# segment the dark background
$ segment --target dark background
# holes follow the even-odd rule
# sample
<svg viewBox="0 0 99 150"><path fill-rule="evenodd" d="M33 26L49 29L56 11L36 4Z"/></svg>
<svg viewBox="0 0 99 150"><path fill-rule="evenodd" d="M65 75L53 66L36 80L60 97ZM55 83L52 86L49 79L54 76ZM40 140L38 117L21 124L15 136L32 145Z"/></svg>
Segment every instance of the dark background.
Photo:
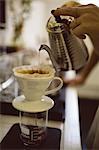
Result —
<svg viewBox="0 0 99 150"><path fill-rule="evenodd" d="M6 0L0 0L0 29L4 29L6 27L1 25L6 23Z"/></svg>

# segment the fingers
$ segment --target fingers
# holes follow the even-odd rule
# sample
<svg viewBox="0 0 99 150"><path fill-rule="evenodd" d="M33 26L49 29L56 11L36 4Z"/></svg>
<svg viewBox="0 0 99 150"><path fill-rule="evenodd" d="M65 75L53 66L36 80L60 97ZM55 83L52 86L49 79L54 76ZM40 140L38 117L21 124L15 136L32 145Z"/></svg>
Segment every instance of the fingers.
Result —
<svg viewBox="0 0 99 150"><path fill-rule="evenodd" d="M71 86L76 86L80 84L80 82L78 80L74 79L70 80L66 80L65 79L64 84L68 86L68 85Z"/></svg>
<svg viewBox="0 0 99 150"><path fill-rule="evenodd" d="M85 31L83 29L83 25L81 19L82 18L76 18L75 20L71 22L70 27L75 35L81 39L85 39L87 37L83 34L85 34Z"/></svg>
<svg viewBox="0 0 99 150"><path fill-rule="evenodd" d="M68 15L66 16L78 17L77 10L76 6L75 8L65 7L61 7L63 8L57 8L53 13L54 16L60 16L61 15L65 16Z"/></svg>
<svg viewBox="0 0 99 150"><path fill-rule="evenodd" d="M83 76L79 74L80 75L78 75L74 78L76 79L66 80L67 79L63 80L64 84L71 86L77 86L83 84L85 82L85 78L83 78Z"/></svg>
<svg viewBox="0 0 99 150"><path fill-rule="evenodd" d="M74 29L75 28L81 24L80 18L76 18L78 19L74 19L70 24L70 28Z"/></svg>
<svg viewBox="0 0 99 150"><path fill-rule="evenodd" d="M97 7L96 6L92 4L87 4L89 5L80 5L77 7L64 7L66 6L58 8L53 12L54 17L55 16L61 16L59 15L67 16L65 15L70 16L71 16L76 18L86 13L90 13L90 12L93 7Z"/></svg>
<svg viewBox="0 0 99 150"><path fill-rule="evenodd" d="M78 38L82 39L86 39L86 35L82 34L78 36L80 37Z"/></svg>
<svg viewBox="0 0 99 150"><path fill-rule="evenodd" d="M79 7L92 7L97 5L92 4L88 4L86 5L79 5Z"/></svg>
<svg viewBox="0 0 99 150"><path fill-rule="evenodd" d="M86 38L85 34L86 34L85 30L84 30L82 25L77 26L76 28L72 29L73 33L78 37L84 39Z"/></svg>

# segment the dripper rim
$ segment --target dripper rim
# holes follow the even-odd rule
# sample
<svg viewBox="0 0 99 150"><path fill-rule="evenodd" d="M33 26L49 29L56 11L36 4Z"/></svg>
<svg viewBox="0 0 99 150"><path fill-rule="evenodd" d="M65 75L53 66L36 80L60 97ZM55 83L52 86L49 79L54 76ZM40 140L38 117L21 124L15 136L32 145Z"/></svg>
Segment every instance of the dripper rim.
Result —
<svg viewBox="0 0 99 150"><path fill-rule="evenodd" d="M40 77L36 76L36 77L32 75L34 74L28 74L30 73L25 74L17 72L17 69L24 67L29 67L33 68L33 66L31 65L21 65L23 66L18 66L14 68L13 69L14 76L17 77L29 80L36 80L34 79L39 80L47 80L53 78L55 75L55 69L54 68L47 65L44 66L48 67L47 66L49 67L50 71L49 72L49 76L38 76ZM47 68L47 69L48 69L48 68Z"/></svg>

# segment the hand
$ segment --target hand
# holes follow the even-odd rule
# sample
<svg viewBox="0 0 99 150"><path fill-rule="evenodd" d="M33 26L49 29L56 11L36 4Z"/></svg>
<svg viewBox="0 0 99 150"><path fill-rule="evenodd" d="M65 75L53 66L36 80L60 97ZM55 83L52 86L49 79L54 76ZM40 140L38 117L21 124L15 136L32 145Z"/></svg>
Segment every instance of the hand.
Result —
<svg viewBox="0 0 99 150"><path fill-rule="evenodd" d="M67 85L72 86L76 86L84 84L86 78L83 77L85 76L78 74L80 75L78 75L73 79L69 80L63 79L64 84Z"/></svg>
<svg viewBox="0 0 99 150"><path fill-rule="evenodd" d="M67 16L71 16L75 18L73 22L70 24L70 28L71 28L74 34L80 38L84 38L86 33L90 37L93 43L96 54L98 54L99 56L99 43L98 45L99 41L99 7L96 7L98 6L91 4L87 4L89 5L81 5L77 7L61 7L55 10L53 13L54 16L61 16L59 15Z"/></svg>

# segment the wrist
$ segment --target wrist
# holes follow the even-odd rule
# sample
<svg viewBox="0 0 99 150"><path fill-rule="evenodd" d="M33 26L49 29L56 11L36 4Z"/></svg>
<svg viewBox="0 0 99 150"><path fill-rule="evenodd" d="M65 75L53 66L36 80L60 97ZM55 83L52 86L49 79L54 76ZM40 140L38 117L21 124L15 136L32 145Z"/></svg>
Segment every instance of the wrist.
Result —
<svg viewBox="0 0 99 150"><path fill-rule="evenodd" d="M95 50L94 51L94 52L99 59L99 51ZM99 49L99 48L98 47L98 49Z"/></svg>
<svg viewBox="0 0 99 150"><path fill-rule="evenodd" d="M90 72L88 72L85 70L83 70L80 75L81 76L83 81L85 81L89 73Z"/></svg>

